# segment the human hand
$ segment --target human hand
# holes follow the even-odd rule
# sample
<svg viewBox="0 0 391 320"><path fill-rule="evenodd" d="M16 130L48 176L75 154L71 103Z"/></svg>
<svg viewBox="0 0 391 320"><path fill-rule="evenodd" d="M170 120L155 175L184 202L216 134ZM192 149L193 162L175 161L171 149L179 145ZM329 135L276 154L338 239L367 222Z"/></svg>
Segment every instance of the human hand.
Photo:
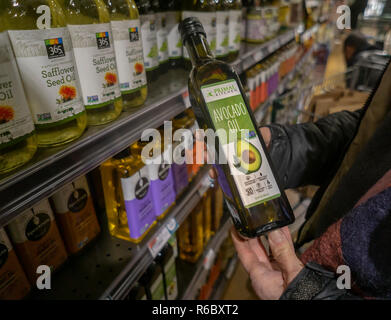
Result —
<svg viewBox="0 0 391 320"><path fill-rule="evenodd" d="M233 227L231 231L231 235L240 260L243 266L249 275L253 288L260 299L265 300L278 300L291 282L299 273L305 267L296 255L291 236L288 227L284 228L272 231L268 235L268 240L271 252L271 256L269 257L264 246L259 238L252 239L248 240L241 237Z"/></svg>

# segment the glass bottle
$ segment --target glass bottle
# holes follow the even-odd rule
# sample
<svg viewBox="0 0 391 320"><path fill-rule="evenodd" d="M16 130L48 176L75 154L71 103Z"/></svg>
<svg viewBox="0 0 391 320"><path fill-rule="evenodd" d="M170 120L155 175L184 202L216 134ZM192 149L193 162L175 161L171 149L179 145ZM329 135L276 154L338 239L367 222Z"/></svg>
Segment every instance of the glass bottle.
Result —
<svg viewBox="0 0 391 320"><path fill-rule="evenodd" d="M134 0L138 8L140 16L141 28L141 33L143 45L144 61L146 72L148 84L158 79L159 75L158 45L157 42L157 26L156 15L154 11L150 0Z"/></svg>
<svg viewBox="0 0 391 320"><path fill-rule="evenodd" d="M75 72L75 62L72 50L72 45L66 25L65 16L56 0L21 1L17 0L2 0L4 8L0 13L0 20L4 25L4 29L8 30L30 108L36 129L38 145L44 147L61 145L74 140L81 136L87 126L86 114L81 97L78 81Z"/></svg>
<svg viewBox="0 0 391 320"><path fill-rule="evenodd" d="M184 0L182 6L182 20L183 20L189 17L196 17L200 20L203 25L206 32L211 51L215 54L216 48L216 34L217 30L216 25L217 21L216 10L216 0ZM189 53L188 55L187 51L185 46L183 51L185 67L189 71L191 68L191 63Z"/></svg>
<svg viewBox="0 0 391 320"><path fill-rule="evenodd" d="M110 234L115 237L137 243L141 242L146 235L156 223L155 218L155 212L150 184L149 174L144 164L131 155L129 147L116 156L102 164L100 168L106 207L106 212L108 219L108 223Z"/></svg>
<svg viewBox="0 0 391 320"><path fill-rule="evenodd" d="M193 66L189 80L189 92L194 112L201 128L217 130L218 144L215 148L216 154L216 167L220 184L223 189L227 205L236 228L244 237L253 238L260 236L274 229L288 225L294 221L294 215L286 196L278 181L264 142L252 113L239 77L230 65L215 59L210 49L202 26L198 19L193 17L182 21L180 26L182 39L190 55Z"/></svg>
<svg viewBox="0 0 391 320"><path fill-rule="evenodd" d="M215 53L216 58L225 61L228 59L229 49L229 35L230 13L230 7L229 0L217 0L216 15L216 55Z"/></svg>
<svg viewBox="0 0 391 320"><path fill-rule="evenodd" d="M103 1L99 0L58 0L64 11L67 24L70 31L79 79L85 107L87 111L89 125L100 125L108 123L118 118L122 111L123 105L118 79L118 75L109 13Z"/></svg>
<svg viewBox="0 0 391 320"><path fill-rule="evenodd" d="M144 61L141 33L141 25L138 10L133 0L104 0L110 14L116 56L119 78L120 88L123 100L124 109L139 107L145 103L147 96L147 82Z"/></svg>
<svg viewBox="0 0 391 320"><path fill-rule="evenodd" d="M168 40L168 47L170 63L170 68L178 69L183 67L183 47L181 38L178 29L179 24L181 20L181 0L160 0L161 7L165 2L167 7L167 11L165 12L167 24Z"/></svg>
<svg viewBox="0 0 391 320"><path fill-rule="evenodd" d="M3 31L1 24L0 26L0 175L9 172L19 167L29 161L34 155L37 149L37 142L34 125L25 93L10 42L7 33Z"/></svg>
<svg viewBox="0 0 391 320"><path fill-rule="evenodd" d="M243 9L241 0L229 0L229 15L230 13L229 22L229 54L228 61L232 62L238 58L240 49L241 41L241 34Z"/></svg>
<svg viewBox="0 0 391 320"><path fill-rule="evenodd" d="M167 38L168 34L166 13L167 9L167 4L165 1L159 3L159 0L152 0L152 5L154 9L156 17L157 27L157 37L158 51L159 71L160 75L168 72L169 64L168 39Z"/></svg>

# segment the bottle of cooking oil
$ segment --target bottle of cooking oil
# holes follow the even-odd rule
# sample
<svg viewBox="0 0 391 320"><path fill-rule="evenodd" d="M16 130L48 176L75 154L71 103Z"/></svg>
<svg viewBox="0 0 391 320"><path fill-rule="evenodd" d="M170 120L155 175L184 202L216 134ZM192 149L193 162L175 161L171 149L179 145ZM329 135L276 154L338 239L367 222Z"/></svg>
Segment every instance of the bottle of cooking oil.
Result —
<svg viewBox="0 0 391 320"><path fill-rule="evenodd" d="M167 35L168 43L168 48L170 63L170 68L174 68L177 69L183 67L183 47L181 38L178 29L179 24L181 20L181 0L160 0L160 6L162 3L166 3L167 12L165 12L167 28L168 36Z"/></svg>
<svg viewBox="0 0 391 320"><path fill-rule="evenodd" d="M142 153L143 149L150 143L143 141L138 141L131 146L132 155L140 162L147 162L147 169L149 173L150 181L150 186L152 191L156 216L158 220L162 220L174 205L176 197L174 180L172 167L171 166L169 156L170 149L165 147L163 143L155 140L160 151L155 153L153 149L151 151L148 159L144 159Z"/></svg>
<svg viewBox="0 0 391 320"><path fill-rule="evenodd" d="M146 70L147 78L149 84L152 82L157 80L159 76L159 61L158 59L159 55L158 51L157 34L157 27L156 14L150 0L134 0L138 8L140 16L144 58L144 62Z"/></svg>
<svg viewBox="0 0 391 320"><path fill-rule="evenodd" d="M211 51L215 54L216 48L216 36L217 30L216 26L217 22L216 11L216 0L184 0L182 6L182 20L183 20L189 17L196 17L200 20L203 25L206 32ZM185 68L189 70L191 69L191 64L190 57L185 47L183 52L185 61Z"/></svg>
<svg viewBox="0 0 391 320"><path fill-rule="evenodd" d="M294 215L286 196L278 181L264 142L252 113L239 77L230 65L214 59L206 39L206 34L200 21L194 17L183 20L180 26L182 39L190 55L193 67L189 80L189 92L192 105L200 127L213 129L217 134L220 146L216 150L216 165L220 184L223 188L227 205L237 230L245 237L252 238L262 235L274 229L288 225L294 221Z"/></svg>
<svg viewBox="0 0 391 320"><path fill-rule="evenodd" d="M179 250L179 255L180 259L193 263L197 262L203 251L203 243L204 239L203 232L203 206L201 201L180 226L177 232L177 238Z"/></svg>
<svg viewBox="0 0 391 320"><path fill-rule="evenodd" d="M127 148L113 158L102 164L100 168L106 206L106 212L108 219L109 230L112 236L136 243L140 242L152 228L156 223L155 218L155 211L149 175L147 167L130 153L130 149Z"/></svg>
<svg viewBox="0 0 391 320"><path fill-rule="evenodd" d="M230 12L230 7L229 0L217 0L216 24L216 55L217 59L224 60L228 60L229 48L229 34Z"/></svg>
<svg viewBox="0 0 391 320"><path fill-rule="evenodd" d="M204 194L203 199L203 242L205 247L207 243L208 243L211 236L211 232L212 214L212 201L213 191L214 190L210 189Z"/></svg>
<svg viewBox="0 0 391 320"><path fill-rule="evenodd" d="M109 13L102 0L58 0L64 11L67 24L71 35L78 74L82 91L83 99L87 112L89 125L100 125L108 123L116 119L122 113L123 105L118 79L118 74Z"/></svg>
<svg viewBox="0 0 391 320"><path fill-rule="evenodd" d="M81 98L81 94L75 72L75 65L69 33L66 27L66 23L64 14L56 0L19 1L15 0L2 0L3 9L0 14L0 21L4 24L4 29L8 30L28 101L36 128L38 145L44 147L61 145L77 139L85 130L87 123L85 110Z"/></svg>
<svg viewBox="0 0 391 320"><path fill-rule="evenodd" d="M141 25L138 10L133 0L104 0L110 14L116 57L121 92L123 100L123 104L125 109L137 107L143 105L147 97L147 82L144 61L141 34Z"/></svg>
<svg viewBox="0 0 391 320"><path fill-rule="evenodd" d="M223 194L222 190L220 186L216 185L212 190L212 214L211 231L211 235L214 235L219 229L221 221L224 211L224 201Z"/></svg>
<svg viewBox="0 0 391 320"><path fill-rule="evenodd" d="M34 155L37 149L37 141L33 122L30 111L12 49L7 33L2 31L2 27L0 24L0 174L6 173L15 169L29 161Z"/></svg>
<svg viewBox="0 0 391 320"><path fill-rule="evenodd" d="M237 59L239 55L241 40L242 16L243 12L242 10L243 8L241 0L229 0L229 9L230 7L229 14L230 14L229 21L229 56L228 60L231 62Z"/></svg>
<svg viewBox="0 0 391 320"><path fill-rule="evenodd" d="M155 12L157 25L157 35L158 53L158 57L160 74L166 73L169 68L169 61L168 40L167 19L166 15L167 9L167 1L152 0L152 5Z"/></svg>

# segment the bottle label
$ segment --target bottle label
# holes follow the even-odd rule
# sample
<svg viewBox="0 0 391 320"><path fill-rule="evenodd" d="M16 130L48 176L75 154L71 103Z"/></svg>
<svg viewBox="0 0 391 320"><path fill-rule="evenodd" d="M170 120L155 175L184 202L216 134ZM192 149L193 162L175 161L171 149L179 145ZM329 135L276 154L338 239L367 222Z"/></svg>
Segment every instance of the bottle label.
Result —
<svg viewBox="0 0 391 320"><path fill-rule="evenodd" d="M31 110L34 122L39 127L48 127L72 120L85 111L75 71L75 67L71 41L69 33L66 28L53 28L55 29L33 30L17 30L9 31L9 35L11 40Z"/></svg>
<svg viewBox="0 0 391 320"><path fill-rule="evenodd" d="M178 143L173 146L173 161L172 168L174 181L175 189L176 194L178 195L186 188L189 183L189 177L188 172L187 165L184 160L185 160L186 151L184 148L182 149L178 147L179 143Z"/></svg>
<svg viewBox="0 0 391 320"><path fill-rule="evenodd" d="M207 36L207 40L211 49L212 53L216 53L216 36L217 32L216 28L217 22L216 12L211 12L189 11L183 11L182 14L182 18L183 20L189 17L196 17L199 19L203 26ZM186 48L184 48L184 56L186 59L190 59L189 55Z"/></svg>
<svg viewBox="0 0 391 320"><path fill-rule="evenodd" d="M250 208L260 204L280 197L281 193L277 184L269 163L267 159L257 132L243 98L237 82L233 79L204 86L201 89L204 98L221 145L244 206Z"/></svg>
<svg viewBox="0 0 391 320"><path fill-rule="evenodd" d="M170 11L166 13L167 29L168 34L167 39L168 37L168 43L169 59L177 59L182 58L183 52L183 47L181 37L178 28L181 18L181 11Z"/></svg>
<svg viewBox="0 0 391 320"><path fill-rule="evenodd" d="M100 231L99 223L98 222L86 178L82 176L66 186L52 196L54 206L58 221L62 228L63 238L70 253L76 253L94 238Z"/></svg>
<svg viewBox="0 0 391 320"><path fill-rule="evenodd" d="M267 36L268 28L266 22L267 21L263 18L262 14L248 14L247 17L246 35L246 39L249 41L255 41L257 42L265 40Z"/></svg>
<svg viewBox="0 0 391 320"><path fill-rule="evenodd" d="M79 78L81 86L84 104L87 109L94 109L103 107L113 103L117 99L121 98L121 94L118 82L117 66L115 57L114 46L110 23L102 24L78 25L68 25L71 35Z"/></svg>
<svg viewBox="0 0 391 320"><path fill-rule="evenodd" d="M166 150L161 156L161 164L156 164L152 163L147 166L149 173L151 181L151 187L155 206L156 216L159 216L165 212L174 202L176 198L174 182L172 171L172 166L164 159L167 159L169 150Z"/></svg>
<svg viewBox="0 0 391 320"><path fill-rule="evenodd" d="M167 62L169 60L168 43L168 36L167 25L166 14L164 13L158 13L157 15L156 13L157 25L157 32L158 54L158 59L160 64Z"/></svg>
<svg viewBox="0 0 391 320"><path fill-rule="evenodd" d="M153 200L153 196L150 184L150 179L147 167L145 165L142 169L130 177L121 179L121 184L124 198L131 238L136 239L140 238L149 228L155 220L155 210Z"/></svg>
<svg viewBox="0 0 391 320"><path fill-rule="evenodd" d="M0 150L8 146L16 143L24 139L34 131L34 126L29 109L27 100L24 93L22 84L7 33L5 32L0 33Z"/></svg>
<svg viewBox="0 0 391 320"><path fill-rule="evenodd" d="M140 16L143 48L144 56L144 61L145 67L147 71L151 71L159 67L159 57L157 41L157 23L156 18L154 14L149 14Z"/></svg>
<svg viewBox="0 0 391 320"><path fill-rule="evenodd" d="M164 267L165 276L167 293L167 299L170 300L174 300L177 298L178 294L177 279L176 272L175 255L173 255Z"/></svg>
<svg viewBox="0 0 391 320"><path fill-rule="evenodd" d="M226 10L224 11L217 11L217 23L216 46L216 57L220 57L228 55L229 51L229 31L230 15L230 11Z"/></svg>
<svg viewBox="0 0 391 320"><path fill-rule="evenodd" d="M229 51L232 52L238 52L240 49L241 38L242 18L242 11L240 10L230 10L229 13L230 18L229 19Z"/></svg>
<svg viewBox="0 0 391 320"><path fill-rule="evenodd" d="M147 83L144 65L143 50L141 36L141 27L140 22L137 18L133 20L119 21L111 21L117 63L118 69L121 93L128 94L138 90L139 89L146 86Z"/></svg>

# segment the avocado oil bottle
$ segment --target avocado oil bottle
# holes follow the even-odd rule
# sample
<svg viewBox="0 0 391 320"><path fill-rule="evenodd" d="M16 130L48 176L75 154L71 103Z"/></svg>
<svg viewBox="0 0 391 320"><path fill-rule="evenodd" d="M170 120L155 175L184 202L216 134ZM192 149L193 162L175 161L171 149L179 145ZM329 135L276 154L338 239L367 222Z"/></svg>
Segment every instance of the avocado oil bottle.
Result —
<svg viewBox="0 0 391 320"><path fill-rule="evenodd" d="M64 11L66 20L72 39L73 49L85 107L87 111L89 125L102 125L113 121L122 113L123 105L118 79L118 74L109 13L102 0L58 0Z"/></svg>
<svg viewBox="0 0 391 320"><path fill-rule="evenodd" d="M226 63L215 60L206 38L206 34L200 21L195 17L183 20L180 26L182 39L189 53L193 66L189 80L189 92L194 112L201 128L215 130L219 146L214 147L216 152L216 165L219 182L223 189L227 205L236 228L244 237L253 238L260 236L274 229L288 225L294 221L293 213L284 191L278 181L264 142L252 113L239 77L233 69Z"/></svg>
<svg viewBox="0 0 391 320"><path fill-rule="evenodd" d="M229 49L229 31L230 15L229 0L217 0L216 24L216 58L224 61L228 59Z"/></svg>
<svg viewBox="0 0 391 320"><path fill-rule="evenodd" d="M9 34L32 115L35 124L38 144L40 147L58 146L74 140L81 136L87 125L86 115L77 78L75 74L75 62L72 50L72 45L69 33L67 29L64 13L56 0L40 0L32 1L2 0L3 7L0 13L0 20Z"/></svg>
<svg viewBox="0 0 391 320"><path fill-rule="evenodd" d="M136 243L141 242L148 232L156 224L155 217L155 210L150 185L150 181L148 171L144 164L131 155L129 147L111 159L102 164L100 168L108 221L109 230L111 235L118 238Z"/></svg>
<svg viewBox="0 0 391 320"><path fill-rule="evenodd" d="M229 0L229 6L230 10L229 11L230 15L229 22L229 53L228 62L232 62L238 58L240 49L241 41L242 16L243 12L242 0Z"/></svg>
<svg viewBox="0 0 391 320"><path fill-rule="evenodd" d="M120 88L123 100L124 109L138 107L144 104L147 97L147 82L144 61L141 34L141 27L138 10L133 0L104 0L107 8L110 14L111 24L113 35L116 58Z"/></svg>
<svg viewBox="0 0 391 320"><path fill-rule="evenodd" d="M7 32L2 32L2 27L0 24L0 175L9 172L19 167L29 161L34 155L37 149L37 143L34 125L17 66Z"/></svg>
<svg viewBox="0 0 391 320"><path fill-rule="evenodd" d="M138 8L140 16L142 41L143 45L144 61L146 72L148 84L157 80L159 76L159 58L157 38L157 26L156 15L154 11L150 0L134 0Z"/></svg>
<svg viewBox="0 0 391 320"><path fill-rule="evenodd" d="M204 27L210 47L212 53L214 54L216 50L216 35L217 31L216 24L216 0L184 0L182 6L182 20L183 20L189 17L197 17L201 22ZM185 68L189 70L191 69L191 63L189 54L185 45L183 53L185 61Z"/></svg>

